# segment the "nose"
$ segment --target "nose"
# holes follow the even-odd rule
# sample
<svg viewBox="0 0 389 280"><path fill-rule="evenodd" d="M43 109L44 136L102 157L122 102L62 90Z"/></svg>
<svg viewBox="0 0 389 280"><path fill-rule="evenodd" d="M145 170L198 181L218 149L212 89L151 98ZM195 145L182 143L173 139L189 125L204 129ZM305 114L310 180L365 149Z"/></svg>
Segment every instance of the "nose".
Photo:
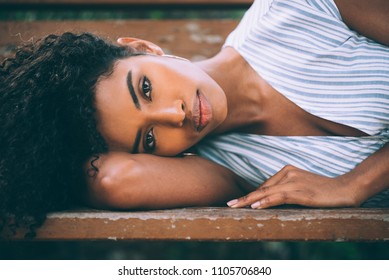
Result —
<svg viewBox="0 0 389 280"><path fill-rule="evenodd" d="M162 107L156 109L152 114L152 121L159 124L176 127L182 127L184 123L186 117L185 110L185 106L182 100L177 100L175 101L169 105L161 106Z"/></svg>

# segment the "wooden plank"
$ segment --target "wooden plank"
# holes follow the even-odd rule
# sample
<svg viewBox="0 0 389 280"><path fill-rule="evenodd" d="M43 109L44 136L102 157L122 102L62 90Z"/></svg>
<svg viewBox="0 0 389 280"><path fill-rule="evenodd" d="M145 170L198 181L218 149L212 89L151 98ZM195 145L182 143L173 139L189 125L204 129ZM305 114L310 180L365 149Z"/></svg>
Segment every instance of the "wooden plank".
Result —
<svg viewBox="0 0 389 280"><path fill-rule="evenodd" d="M389 241L389 209L273 209L263 210L241 209L224 208L188 208L168 210L131 212L116 212L89 210L60 212L50 214L44 225L37 230L36 240L169 240L194 241L198 240L211 241L258 241L262 240L307 241ZM23 232L19 232L12 238L17 240L23 238Z"/></svg>
<svg viewBox="0 0 389 280"><path fill-rule="evenodd" d="M121 36L129 36L143 38L154 42L161 46L166 53L179 55L192 60L200 60L214 55L219 51L226 37L236 26L239 21L226 19L224 20L163 20L159 21L145 20L124 20L84 21L80 20L76 21L38 21L30 22L8 21L0 21L0 57L9 56L15 47L21 43L39 38L51 33L61 33L67 31L79 32L88 31L105 37L114 40Z"/></svg>

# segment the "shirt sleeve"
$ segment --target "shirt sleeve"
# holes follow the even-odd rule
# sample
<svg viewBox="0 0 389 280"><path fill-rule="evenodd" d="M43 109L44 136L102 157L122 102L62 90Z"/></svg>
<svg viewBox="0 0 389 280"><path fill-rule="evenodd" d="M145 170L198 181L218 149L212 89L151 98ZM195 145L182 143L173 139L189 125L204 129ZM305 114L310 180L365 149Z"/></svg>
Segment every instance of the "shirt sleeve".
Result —
<svg viewBox="0 0 389 280"><path fill-rule="evenodd" d="M230 34L227 38L224 46L235 46L235 47L241 43L250 31L252 27L258 24L263 16L267 14L271 7L273 2L277 0L255 0L251 7L247 10L236 29L232 32Z"/></svg>

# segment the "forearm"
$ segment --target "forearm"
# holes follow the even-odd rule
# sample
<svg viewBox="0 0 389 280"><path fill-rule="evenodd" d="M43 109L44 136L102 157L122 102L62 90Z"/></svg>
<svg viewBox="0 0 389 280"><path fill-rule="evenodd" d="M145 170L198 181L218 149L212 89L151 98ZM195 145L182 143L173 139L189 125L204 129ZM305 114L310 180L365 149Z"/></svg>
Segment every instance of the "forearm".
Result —
<svg viewBox="0 0 389 280"><path fill-rule="evenodd" d="M388 188L389 188L389 143L382 148L366 159L354 169L341 177L351 189L355 198L356 205L360 205L369 198L378 193Z"/></svg>
<svg viewBox="0 0 389 280"><path fill-rule="evenodd" d="M120 154L113 155L102 164L98 175L92 188L91 202L96 207L127 209L136 208L158 209L175 207L217 205L244 193L239 188L242 182L235 174L223 167L196 156L181 158L167 158L143 154L139 155Z"/></svg>

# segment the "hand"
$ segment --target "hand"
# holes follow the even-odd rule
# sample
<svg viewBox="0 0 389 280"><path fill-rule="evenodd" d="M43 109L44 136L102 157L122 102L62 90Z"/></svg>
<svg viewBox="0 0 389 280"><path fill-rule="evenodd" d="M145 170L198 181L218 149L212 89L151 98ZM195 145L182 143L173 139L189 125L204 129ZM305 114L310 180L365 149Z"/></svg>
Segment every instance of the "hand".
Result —
<svg viewBox="0 0 389 280"><path fill-rule="evenodd" d="M266 208L286 204L295 204L312 207L343 207L356 206L360 203L356 203L355 194L351 185L350 186L344 176L333 178L326 177L314 174L296 167L288 165L286 166L268 180L260 187L256 190L241 198L232 200L227 203L229 207L236 208L245 207L250 205L253 208Z"/></svg>

